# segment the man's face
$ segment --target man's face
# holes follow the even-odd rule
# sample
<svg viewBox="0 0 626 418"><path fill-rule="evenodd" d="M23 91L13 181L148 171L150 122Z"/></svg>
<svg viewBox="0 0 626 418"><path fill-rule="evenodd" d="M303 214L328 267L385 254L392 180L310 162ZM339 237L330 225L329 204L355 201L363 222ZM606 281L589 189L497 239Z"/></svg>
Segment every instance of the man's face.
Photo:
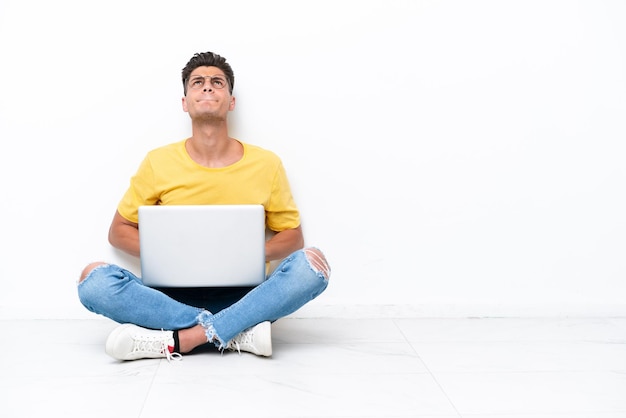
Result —
<svg viewBox="0 0 626 418"><path fill-rule="evenodd" d="M193 120L226 120L227 112L234 110L235 99L229 92L228 80L222 71L216 67L198 67L191 73L187 82L187 94L182 100L183 110L188 113Z"/></svg>

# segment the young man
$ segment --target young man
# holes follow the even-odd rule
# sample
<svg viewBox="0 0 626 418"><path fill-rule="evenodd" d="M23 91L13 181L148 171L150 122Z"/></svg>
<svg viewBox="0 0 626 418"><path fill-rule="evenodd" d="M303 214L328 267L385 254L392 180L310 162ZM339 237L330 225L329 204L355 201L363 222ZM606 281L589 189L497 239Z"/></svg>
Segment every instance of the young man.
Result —
<svg viewBox="0 0 626 418"><path fill-rule="evenodd" d="M111 332L106 343L106 353L119 360L132 360L142 358L177 358L199 346L212 343L220 349L246 351L263 356L272 355L270 323L292 313L324 291L328 283L330 268L323 253L315 247L305 248L298 209L293 199L283 165L274 153L229 137L227 115L235 106L233 70L224 58L211 52L194 54L182 71L184 94L181 105L191 118L192 134L190 138L155 149L147 154L118 206L110 227L109 242L115 247L139 257L138 208L143 205L245 204L263 204L266 214L266 226L277 233L265 243L266 261L283 260L263 283L253 288L208 288L158 289L147 287L131 272L118 266L102 262L90 263L82 272L78 285L80 302L88 309L122 324Z"/></svg>

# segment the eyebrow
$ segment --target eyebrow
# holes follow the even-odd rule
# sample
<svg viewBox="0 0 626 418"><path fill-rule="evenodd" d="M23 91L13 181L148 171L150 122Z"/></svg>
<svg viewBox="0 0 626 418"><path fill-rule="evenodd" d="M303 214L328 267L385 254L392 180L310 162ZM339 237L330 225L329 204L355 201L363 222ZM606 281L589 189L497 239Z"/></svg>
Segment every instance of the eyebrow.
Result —
<svg viewBox="0 0 626 418"><path fill-rule="evenodd" d="M210 78L216 77L220 77L226 79L228 78L224 75L220 74L209 75L205 75L195 74L197 75L192 75L188 78L191 79L196 78L196 77L201 78L212 77Z"/></svg>

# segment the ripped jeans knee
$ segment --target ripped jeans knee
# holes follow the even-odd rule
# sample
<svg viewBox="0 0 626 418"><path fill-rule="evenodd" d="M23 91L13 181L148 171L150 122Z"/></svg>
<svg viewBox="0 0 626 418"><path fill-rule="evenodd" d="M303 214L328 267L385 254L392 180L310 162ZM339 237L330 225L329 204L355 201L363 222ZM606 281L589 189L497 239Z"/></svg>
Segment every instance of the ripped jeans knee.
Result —
<svg viewBox="0 0 626 418"><path fill-rule="evenodd" d="M309 264L316 272L322 273L327 280L330 278L331 270L330 266L325 256L322 251L315 247L308 247L303 250Z"/></svg>

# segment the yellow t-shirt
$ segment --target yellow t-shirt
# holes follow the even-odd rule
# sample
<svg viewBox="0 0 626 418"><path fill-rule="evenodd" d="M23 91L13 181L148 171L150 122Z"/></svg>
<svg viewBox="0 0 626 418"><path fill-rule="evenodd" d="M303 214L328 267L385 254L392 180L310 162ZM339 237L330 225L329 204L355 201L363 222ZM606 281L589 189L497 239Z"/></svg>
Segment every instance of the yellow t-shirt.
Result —
<svg viewBox="0 0 626 418"><path fill-rule="evenodd" d="M293 198L284 167L278 156L272 152L253 145L242 143L244 150L242 159L230 166L219 168L208 168L195 163L188 154L184 140L151 150L140 165L136 174L131 178L130 185L118 206L119 213L127 220L138 223L138 206L147 205L243 204L260 204L264 206L266 214L266 224L269 229L278 232L286 229L297 228L300 224L300 215Z"/></svg>

